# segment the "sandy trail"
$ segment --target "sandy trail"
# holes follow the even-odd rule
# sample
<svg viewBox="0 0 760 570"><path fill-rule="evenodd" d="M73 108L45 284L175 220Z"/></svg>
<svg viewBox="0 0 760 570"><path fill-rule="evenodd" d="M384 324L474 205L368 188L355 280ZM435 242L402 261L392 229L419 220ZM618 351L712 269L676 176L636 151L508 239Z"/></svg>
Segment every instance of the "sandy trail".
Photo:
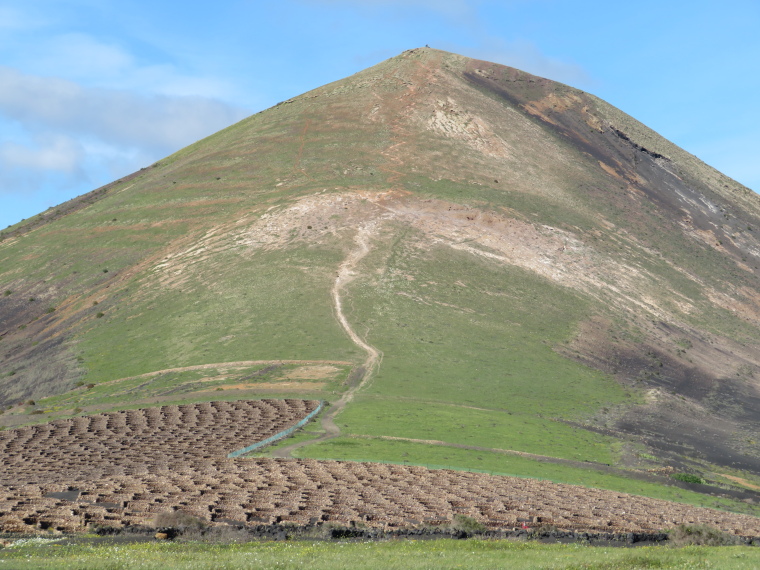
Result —
<svg viewBox="0 0 760 570"><path fill-rule="evenodd" d="M148 378L164 374L171 373L216 369L242 368L265 364L301 364L306 365L313 364L317 365L328 364L339 364L348 365L352 362L344 361L322 360L281 360L258 360L211 363L181 367L171 368L153 371L134 376L120 378L103 382L98 385L105 385L137 379Z"/></svg>
<svg viewBox="0 0 760 570"><path fill-rule="evenodd" d="M362 365L363 373L359 382L349 388L340 399L331 405L327 412L323 414L321 423L325 433L315 439L301 442L277 449L272 452L272 457L285 458L293 458L292 452L304 446L332 439L340 435L340 430L333 420L353 398L355 393L365 387L382 361L382 352L365 342L355 331L347 319L343 310L343 302L342 295L346 287L356 276L355 267L370 252L370 237L377 231L380 220L374 219L360 226L354 239L356 247L351 250L339 268L337 276L331 290L335 314L338 321L353 343L366 352L367 356Z"/></svg>
<svg viewBox="0 0 760 570"><path fill-rule="evenodd" d="M382 219L396 217L396 213L384 205L372 200L374 204L382 207L387 212L383 216L369 221L360 226L354 240L356 245L340 266L337 277L331 291L336 318L353 342L368 354L363 366L363 374L360 382L348 389L338 401L334 403L322 417L322 423L325 433L316 439L281 448L273 452L273 457L292 458L292 452L305 445L327 440L340 436L340 430L333 420L353 398L355 393L365 387L382 360L382 353L364 341L353 329L344 314L341 295L345 288L355 277L354 268L370 252L370 237L378 228ZM404 174L399 170L404 164L402 148L408 143L410 133L402 125L397 117L387 121L396 142L380 153L386 158L387 164L382 168L388 175L388 181L393 189L404 190L396 184ZM406 92L398 100L405 112L399 113L397 109L390 109L390 117L409 116L415 104L412 96L419 85L428 85L433 80L431 67L420 66L417 70L416 80L408 83Z"/></svg>
<svg viewBox="0 0 760 570"><path fill-rule="evenodd" d="M382 353L378 350L365 342L353 329L344 314L341 294L343 290L356 276L354 269L360 260L364 258L370 251L369 238L377 230L378 220L373 220L360 227L355 238L356 247L347 257L341 265L335 282L331 290L336 316L339 322L354 343L367 353L367 357L363 364L364 372L361 381L346 392L341 401L349 402L353 397L354 393L364 387L382 359Z"/></svg>

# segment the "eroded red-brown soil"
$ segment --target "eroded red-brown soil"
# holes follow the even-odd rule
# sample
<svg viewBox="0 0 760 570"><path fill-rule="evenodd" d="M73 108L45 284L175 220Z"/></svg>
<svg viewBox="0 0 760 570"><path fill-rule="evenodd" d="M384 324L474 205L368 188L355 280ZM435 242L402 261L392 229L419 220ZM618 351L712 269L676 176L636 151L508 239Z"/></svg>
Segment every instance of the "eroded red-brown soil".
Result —
<svg viewBox="0 0 760 570"><path fill-rule="evenodd" d="M707 523L737 534L760 536L760 519L606 491L534 480L397 465L307 460L255 459L226 459L227 453L289 427L314 408L318 402L294 400L264 400L258 401L217 402L110 413L6 431L0 434L0 529L6 532L28 532L37 528L79 531L94 523L115 526L150 523L157 513L179 509L213 523L242 522L252 525L279 521L300 524L326 520L349 525L353 521L377 527L398 527L449 522L457 513L473 517L493 528L508 528L518 525L518 519L537 517L560 528L611 531L648 531L664 529L680 523Z"/></svg>

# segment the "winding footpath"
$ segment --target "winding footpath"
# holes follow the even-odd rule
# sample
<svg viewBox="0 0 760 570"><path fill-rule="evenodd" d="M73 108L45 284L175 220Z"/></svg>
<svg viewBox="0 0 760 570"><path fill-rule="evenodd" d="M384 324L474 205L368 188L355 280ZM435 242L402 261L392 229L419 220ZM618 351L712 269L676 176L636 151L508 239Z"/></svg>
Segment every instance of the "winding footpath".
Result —
<svg viewBox="0 0 760 570"><path fill-rule="evenodd" d="M376 230L380 220L374 219L360 226L354 239L356 247L350 252L339 268L337 276L331 290L335 314L339 323L354 344L366 352L367 356L360 368L363 372L359 382L349 387L339 400L332 404L326 413L322 416L321 423L324 433L317 438L300 442L274 450L271 456L279 458L293 458L292 452L304 446L329 440L340 436L340 430L335 423L334 419L354 397L355 393L365 387L382 361L382 352L365 342L354 330L348 321L343 310L343 304L342 295L346 287L356 276L355 267L370 252L370 237Z"/></svg>

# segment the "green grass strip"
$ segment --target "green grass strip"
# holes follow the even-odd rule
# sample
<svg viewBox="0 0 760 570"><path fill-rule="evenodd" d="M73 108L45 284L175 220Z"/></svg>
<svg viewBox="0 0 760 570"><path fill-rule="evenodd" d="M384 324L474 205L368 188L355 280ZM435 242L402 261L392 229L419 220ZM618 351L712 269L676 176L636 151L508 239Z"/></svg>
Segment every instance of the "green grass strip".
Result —
<svg viewBox="0 0 760 570"><path fill-rule="evenodd" d="M180 570L198 569L307 568L311 570L364 569L451 569L455 568L566 569L709 568L734 569L753 569L760 566L760 550L752 547L654 547L634 548L589 547L580 544L546 545L530 542L446 539L422 541L396 540L381 542L334 543L326 542L258 542L226 545L195 543L157 543L63 546L59 545L31 546L0 550L0 566L22 570L33 569L109 569L138 568L150 570L170 568Z"/></svg>

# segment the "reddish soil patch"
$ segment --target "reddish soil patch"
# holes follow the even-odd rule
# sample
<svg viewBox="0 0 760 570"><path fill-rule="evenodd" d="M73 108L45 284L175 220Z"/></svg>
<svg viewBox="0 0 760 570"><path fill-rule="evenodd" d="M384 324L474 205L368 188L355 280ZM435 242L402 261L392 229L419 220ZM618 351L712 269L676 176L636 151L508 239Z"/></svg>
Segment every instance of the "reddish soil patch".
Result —
<svg viewBox="0 0 760 570"><path fill-rule="evenodd" d="M743 486L752 489L756 490L760 490L760 486L755 485L743 478L726 474L722 474L722 476Z"/></svg>
<svg viewBox="0 0 760 570"><path fill-rule="evenodd" d="M303 524L319 521L360 522L368 526L388 528L447 523L457 514L474 517L493 529L517 527L519 519L531 518L567 529L624 532L655 531L683 523L710 524L741 535L760 536L760 519L613 492L527 479L395 465L307 460L255 459L226 459L226 453L287 428L314 408L318 402L294 400L263 400L259 401L219 402L123 411L0 432L0 529L6 532L28 532L43 528L77 532L97 523L116 527L149 523L157 513L180 509L215 524L237 521L251 525L276 522Z"/></svg>

